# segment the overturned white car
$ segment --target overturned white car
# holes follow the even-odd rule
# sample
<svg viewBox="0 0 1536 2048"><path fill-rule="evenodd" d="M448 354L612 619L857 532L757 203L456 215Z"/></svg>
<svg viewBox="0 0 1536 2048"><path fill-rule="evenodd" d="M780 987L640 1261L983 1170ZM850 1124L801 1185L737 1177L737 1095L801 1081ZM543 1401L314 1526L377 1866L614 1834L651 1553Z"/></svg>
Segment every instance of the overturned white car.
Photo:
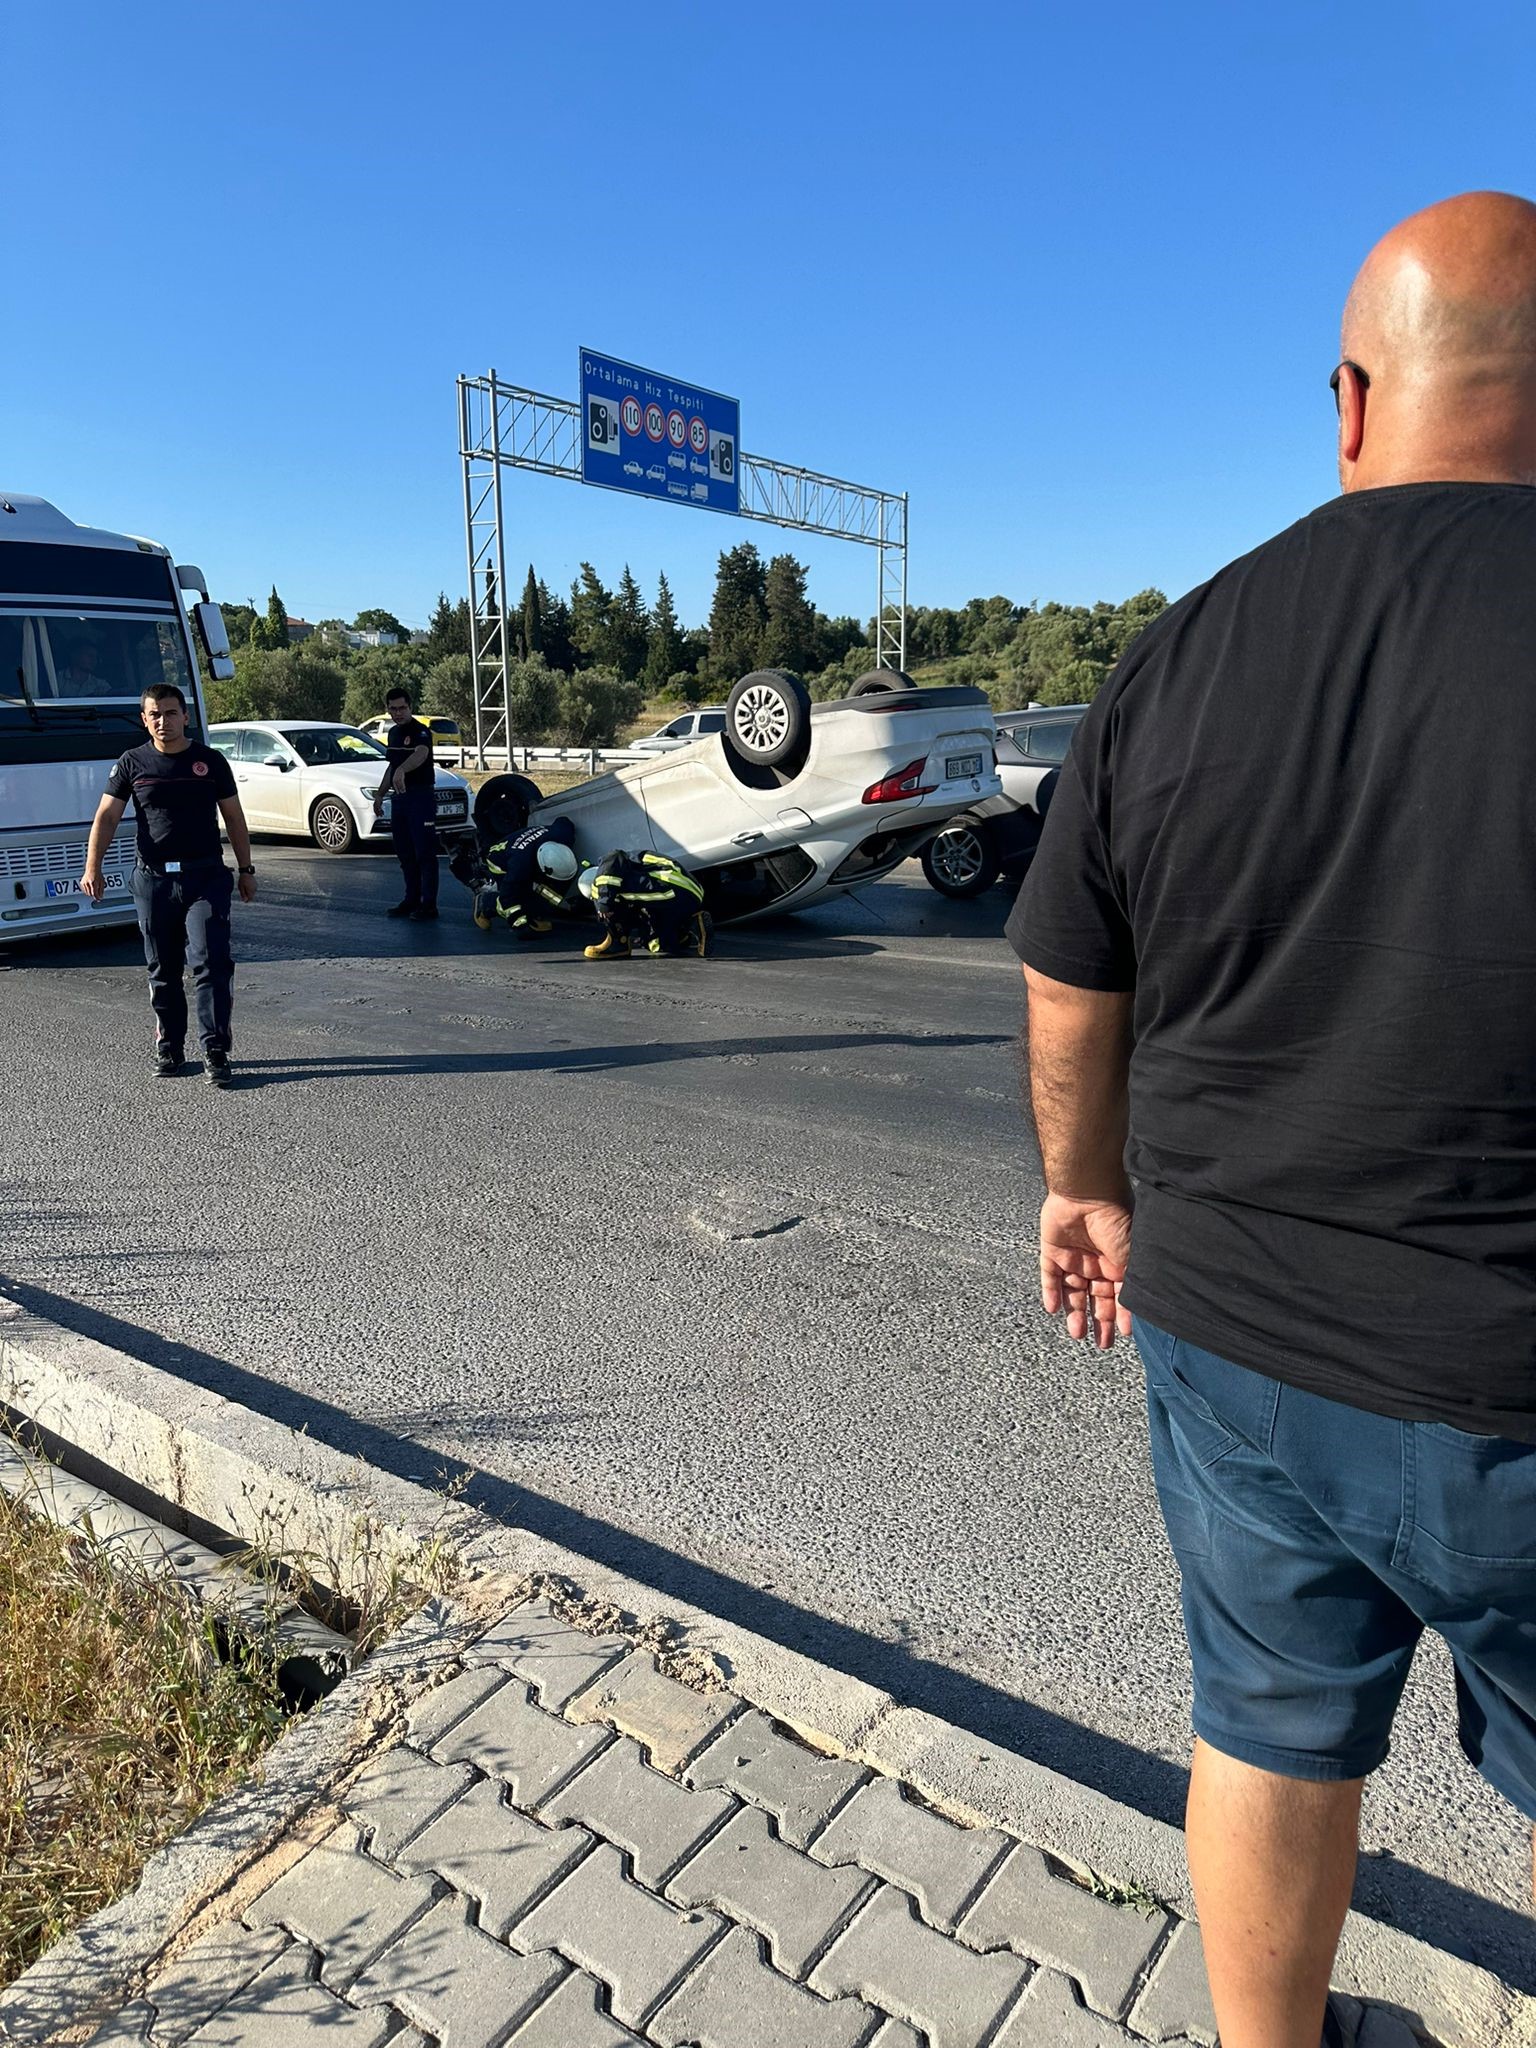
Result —
<svg viewBox="0 0 1536 2048"><path fill-rule="evenodd" d="M813 706L802 682L785 671L755 671L729 694L724 730L651 761L628 766L546 799L523 777L502 776L485 785L476 804L477 831L509 830L564 814L574 822L578 856L594 861L615 847L666 852L704 884L708 910L722 923L800 907L829 892L852 888L886 874L933 834L945 819L999 793L992 710L984 691L966 687L921 689L897 671L873 671L845 699Z"/></svg>

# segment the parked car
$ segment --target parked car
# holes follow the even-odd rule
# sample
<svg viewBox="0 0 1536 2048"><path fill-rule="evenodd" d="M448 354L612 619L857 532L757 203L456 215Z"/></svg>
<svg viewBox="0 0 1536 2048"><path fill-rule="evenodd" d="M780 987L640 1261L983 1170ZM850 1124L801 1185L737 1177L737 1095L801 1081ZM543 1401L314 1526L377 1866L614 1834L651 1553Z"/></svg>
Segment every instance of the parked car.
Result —
<svg viewBox="0 0 1536 2048"><path fill-rule="evenodd" d="M723 730L544 799L527 777L500 775L483 786L474 805L477 827L500 833L562 814L573 820L578 856L593 861L615 848L648 848L671 855L704 885L707 907L719 922L799 908L829 892L854 888L888 873L952 814L1001 792L993 758L994 721L986 694L974 688L918 689L896 672L878 671L862 679L848 699L813 706L802 682L782 670L747 675L729 694Z"/></svg>
<svg viewBox="0 0 1536 2048"><path fill-rule="evenodd" d="M342 724L316 721L263 721L211 725L207 741L230 760L245 817L252 830L308 837L326 853L346 853L363 839L387 836L390 829L390 798L384 798L382 816L375 818L372 800L383 778L387 759L384 749L363 730ZM449 836L470 830L470 790L459 775L435 769L439 829Z"/></svg>
<svg viewBox="0 0 1536 2048"><path fill-rule="evenodd" d="M431 735L434 755L452 756L456 763L461 763L464 742L461 728L453 718L442 715L416 714L418 721L428 729ZM393 722L387 715L382 715L363 725L360 730L384 744Z"/></svg>
<svg viewBox="0 0 1536 2048"><path fill-rule="evenodd" d="M630 743L631 751L666 754L691 743L698 738L725 731L726 707L722 705L702 708L682 714L654 734Z"/></svg>
<svg viewBox="0 0 1536 2048"><path fill-rule="evenodd" d="M965 808L922 847L920 857L926 879L939 892L955 898L974 897L992 886L1001 876L1016 887L1033 857L1049 802L1086 705L1030 709L997 715L996 757L1002 793Z"/></svg>

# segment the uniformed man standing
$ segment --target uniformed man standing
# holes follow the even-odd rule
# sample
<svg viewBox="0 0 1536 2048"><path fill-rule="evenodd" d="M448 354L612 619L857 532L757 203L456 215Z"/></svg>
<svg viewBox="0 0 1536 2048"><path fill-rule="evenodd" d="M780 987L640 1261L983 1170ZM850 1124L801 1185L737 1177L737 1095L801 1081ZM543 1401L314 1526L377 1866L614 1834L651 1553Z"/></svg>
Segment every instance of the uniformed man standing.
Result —
<svg viewBox="0 0 1536 2048"><path fill-rule="evenodd" d="M130 797L135 802L138 861L132 881L156 1021L154 1072L167 1078L183 1067L188 1013L183 975L191 961L205 1078L215 1087L229 1087L233 969L230 932L232 877L223 860L218 821L222 816L237 863L240 899L249 904L256 894L249 835L228 761L209 746L188 738L186 701L180 687L163 683L149 686L141 696L141 718L151 737L149 743L126 752L113 767L91 828L81 891L95 901L104 895L103 861Z"/></svg>
<svg viewBox="0 0 1536 2048"><path fill-rule="evenodd" d="M390 796L392 840L404 876L404 897L386 913L391 917L430 921L438 917L438 847L436 827L436 790L431 731L414 717L411 698L402 688L389 692L385 706L393 724L385 740L390 766L374 800L375 815L381 814L385 795Z"/></svg>

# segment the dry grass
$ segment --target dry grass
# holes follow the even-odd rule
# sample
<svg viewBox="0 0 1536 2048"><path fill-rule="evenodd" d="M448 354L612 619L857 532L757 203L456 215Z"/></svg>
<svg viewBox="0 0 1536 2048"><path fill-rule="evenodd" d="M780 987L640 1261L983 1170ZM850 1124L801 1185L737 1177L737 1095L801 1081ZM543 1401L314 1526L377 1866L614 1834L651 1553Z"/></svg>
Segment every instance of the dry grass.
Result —
<svg viewBox="0 0 1536 2048"><path fill-rule="evenodd" d="M172 1580L124 1570L98 1541L65 1533L0 1496L0 1986L13 1979L65 1931L133 1885L146 1859L239 1777L280 1731L285 1714L271 1644L248 1644L231 1657L217 1613L194 1608Z"/></svg>

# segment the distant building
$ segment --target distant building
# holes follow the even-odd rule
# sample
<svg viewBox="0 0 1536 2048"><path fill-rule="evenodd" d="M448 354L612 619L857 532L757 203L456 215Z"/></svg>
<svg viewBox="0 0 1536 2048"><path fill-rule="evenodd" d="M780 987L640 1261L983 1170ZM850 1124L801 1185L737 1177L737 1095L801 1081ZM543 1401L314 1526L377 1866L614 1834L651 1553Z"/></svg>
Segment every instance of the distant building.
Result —
<svg viewBox="0 0 1536 2048"><path fill-rule="evenodd" d="M300 618L288 616L285 621L290 645L296 645L309 638L315 631L313 624Z"/></svg>
<svg viewBox="0 0 1536 2048"><path fill-rule="evenodd" d="M371 647L375 648L395 646L398 642L398 636L391 632L383 629L362 629L348 628L346 634L347 643L351 648Z"/></svg>

